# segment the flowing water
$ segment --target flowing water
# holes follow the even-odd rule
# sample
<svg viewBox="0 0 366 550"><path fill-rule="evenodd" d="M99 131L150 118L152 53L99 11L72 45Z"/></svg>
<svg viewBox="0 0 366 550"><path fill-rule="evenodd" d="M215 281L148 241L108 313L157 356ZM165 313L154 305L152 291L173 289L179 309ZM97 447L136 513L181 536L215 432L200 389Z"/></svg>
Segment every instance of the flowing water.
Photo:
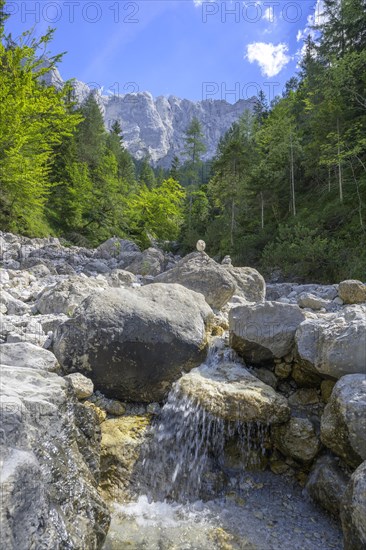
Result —
<svg viewBox="0 0 366 550"><path fill-rule="evenodd" d="M225 421L209 414L197 403L182 393L178 380L174 386L152 429L135 470L134 479L135 498L133 502L115 503L111 528L103 550L234 550L238 549L275 550L310 550L342 548L340 529L325 515L305 499L299 485L267 471L256 471L265 457L268 427L257 423L245 424ZM210 367L230 361L236 364L238 360L231 350L225 347L222 340L217 340L210 350L205 366Z"/></svg>

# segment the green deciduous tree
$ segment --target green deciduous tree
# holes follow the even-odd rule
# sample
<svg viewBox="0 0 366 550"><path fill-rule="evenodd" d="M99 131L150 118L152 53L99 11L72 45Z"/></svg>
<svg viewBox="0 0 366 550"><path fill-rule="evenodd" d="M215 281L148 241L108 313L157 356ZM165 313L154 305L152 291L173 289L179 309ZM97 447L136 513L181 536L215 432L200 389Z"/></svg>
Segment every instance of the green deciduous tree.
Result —
<svg viewBox="0 0 366 550"><path fill-rule="evenodd" d="M46 48L52 37L51 30L38 40L31 38L30 33L24 33L18 45L5 36L3 15L0 26L0 221L2 228L12 231L32 235L48 234L49 229L46 217L45 208L51 185L49 177L52 166L54 147L60 145L63 139L69 139L81 118L69 109L67 104L68 86L59 91L52 87L48 87L42 84L42 77L54 67L59 58L51 58L48 67L44 67L37 58L39 48ZM4 7L4 2L0 2L0 10Z"/></svg>

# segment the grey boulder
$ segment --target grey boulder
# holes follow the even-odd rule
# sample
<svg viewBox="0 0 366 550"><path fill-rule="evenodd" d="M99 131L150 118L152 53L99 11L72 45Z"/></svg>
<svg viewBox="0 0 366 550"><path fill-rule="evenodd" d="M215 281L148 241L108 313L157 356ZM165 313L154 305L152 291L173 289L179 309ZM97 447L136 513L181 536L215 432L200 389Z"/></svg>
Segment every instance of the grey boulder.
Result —
<svg viewBox="0 0 366 550"><path fill-rule="evenodd" d="M315 463L311 471L306 484L306 489L310 497L335 517L339 517L342 499L346 489L349 479L349 475L342 470L339 465L339 461L334 456L326 455L319 458Z"/></svg>
<svg viewBox="0 0 366 550"><path fill-rule="evenodd" d="M246 361L257 364L287 355L293 349L295 338L295 333L301 322L305 319L305 315L297 305L266 301L262 303L250 303L241 305L230 310L229 314L230 344Z"/></svg>
<svg viewBox="0 0 366 550"><path fill-rule="evenodd" d="M77 276L72 276L67 279L60 281L53 285L45 287L38 295L35 304L36 309L42 314L58 314L62 313L70 316L78 305L89 295L101 292L108 286L107 282L85 277Z"/></svg>
<svg viewBox="0 0 366 550"><path fill-rule="evenodd" d="M366 374L355 374L342 377L336 384L321 419L321 439L323 443L352 467L356 467L364 460L366 460Z"/></svg>
<svg viewBox="0 0 366 550"><path fill-rule="evenodd" d="M366 306L348 306L338 313L325 315L324 318L306 319L299 327L295 336L299 356L304 366L324 376L339 378L346 374L359 373L364 373L366 368Z"/></svg>
<svg viewBox="0 0 366 550"><path fill-rule="evenodd" d="M359 303L366 302L366 284L364 284L360 281L356 280L345 280L340 283L338 289L338 294L345 304L354 304Z"/></svg>
<svg viewBox="0 0 366 550"><path fill-rule="evenodd" d="M74 317L58 327L54 340L54 351L62 366L69 373L79 371L93 380L95 387L109 397L125 400L150 402L162 400L175 380L180 376L183 370L187 371L201 363L205 356L207 344L206 328L213 320L213 312L201 295L178 285L153 284L144 287L132 289L110 289L101 294L96 293L85 300L75 313Z"/></svg>
<svg viewBox="0 0 366 550"><path fill-rule="evenodd" d="M344 539L344 546L345 550L364 550L366 547L366 460L358 467L352 475L343 498L341 506L341 517Z"/></svg>
<svg viewBox="0 0 366 550"><path fill-rule="evenodd" d="M236 286L235 294L243 297L249 302L262 302L265 300L266 288L265 280L262 276L256 269L248 267L235 267L229 264L223 264L232 277Z"/></svg>
<svg viewBox="0 0 366 550"><path fill-rule="evenodd" d="M47 350L28 342L18 342L16 343L8 343L0 345L0 362L4 365L11 365L15 367L24 367L51 372L56 372L60 370L60 367L54 354Z"/></svg>
<svg viewBox="0 0 366 550"><path fill-rule="evenodd" d="M215 309L221 309L229 300L234 295L236 288L236 284L229 272L224 266L218 264L203 252L195 252L190 254L177 263L177 265L168 271L156 277L154 282L161 283L176 283L196 292L202 293L208 304Z"/></svg>
<svg viewBox="0 0 366 550"><path fill-rule="evenodd" d="M1 366L2 395L0 412L1 418L2 457L0 477L1 482L2 508L0 529L2 547L11 550L34 548L60 548L101 549L108 529L110 518L109 511L97 491L99 472L100 432L94 413L73 401L68 391L66 382L56 374L35 368L8 366Z"/></svg>

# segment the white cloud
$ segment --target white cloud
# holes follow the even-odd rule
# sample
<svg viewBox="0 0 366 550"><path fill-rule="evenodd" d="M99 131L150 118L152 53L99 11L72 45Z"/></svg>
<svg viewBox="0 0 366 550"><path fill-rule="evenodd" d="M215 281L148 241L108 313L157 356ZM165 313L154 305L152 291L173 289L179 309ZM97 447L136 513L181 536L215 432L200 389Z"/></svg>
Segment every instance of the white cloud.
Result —
<svg viewBox="0 0 366 550"><path fill-rule="evenodd" d="M217 0L193 0L194 6L197 7L201 7L204 1L205 2L214 2Z"/></svg>
<svg viewBox="0 0 366 550"><path fill-rule="evenodd" d="M275 23L276 22L276 18L274 14L274 10L273 7L269 6L271 7L266 8L263 15L263 19L271 23Z"/></svg>
<svg viewBox="0 0 366 550"><path fill-rule="evenodd" d="M312 27L316 25L320 25L324 24L327 20L327 18L324 14L324 0L316 0L316 4L314 6L314 12L307 17L307 23L304 29L299 29L297 33L297 41L299 42L305 39L309 34L315 41L318 35L318 33Z"/></svg>
<svg viewBox="0 0 366 550"><path fill-rule="evenodd" d="M287 54L288 50L288 46L283 43L276 45L272 43L256 42L248 45L247 48L246 58L251 63L257 62L261 70L262 75L269 77L276 76L289 62L292 58Z"/></svg>

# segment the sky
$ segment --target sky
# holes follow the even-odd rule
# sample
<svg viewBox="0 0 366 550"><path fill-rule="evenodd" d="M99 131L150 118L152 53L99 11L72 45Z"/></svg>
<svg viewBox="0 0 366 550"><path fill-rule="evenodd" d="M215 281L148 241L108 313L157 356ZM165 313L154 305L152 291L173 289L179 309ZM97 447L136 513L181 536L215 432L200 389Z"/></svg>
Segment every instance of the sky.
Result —
<svg viewBox="0 0 366 550"><path fill-rule="evenodd" d="M304 38L319 8L319 0L274 1L197 0L54 0L7 1L7 12L12 14L7 24L7 29L15 37L32 27L37 37L49 27L56 29L49 50L51 54L66 52L59 67L63 79L77 78L108 94L148 91L154 96L172 95L196 101L204 99L222 99L231 103L257 95L259 90L263 90L269 100L281 93L287 80L295 74Z"/></svg>

